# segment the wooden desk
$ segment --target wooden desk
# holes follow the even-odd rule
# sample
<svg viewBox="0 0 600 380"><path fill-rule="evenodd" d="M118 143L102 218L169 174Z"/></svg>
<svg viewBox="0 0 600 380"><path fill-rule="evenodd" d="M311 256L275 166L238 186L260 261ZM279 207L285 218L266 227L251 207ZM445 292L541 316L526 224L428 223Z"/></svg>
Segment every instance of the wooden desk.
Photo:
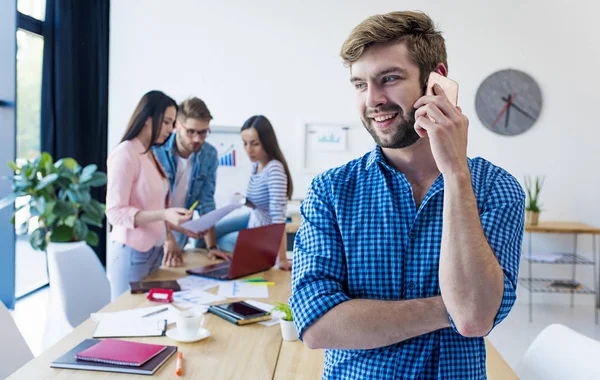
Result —
<svg viewBox="0 0 600 380"><path fill-rule="evenodd" d="M600 234L600 228L589 225L583 223L575 222L540 222L539 224L534 226L530 225L525 225L525 231L535 233L548 233L571 234Z"/></svg>
<svg viewBox="0 0 600 380"><path fill-rule="evenodd" d="M151 378L156 379L285 379L319 379L322 373L324 350L309 350L300 342L282 342L279 326L267 327L260 325L236 326L212 314L207 314L205 325L211 332L211 337L196 343L187 344L175 342L166 337L140 338L130 339L136 341L160 344L177 345L184 356L184 375L180 377L175 376L175 360L171 359ZM88 319L55 345L27 364L9 378L30 380L53 379L130 379L132 375L113 373L68 370L50 368L50 363L85 339L91 337L96 323ZM277 301L286 302L290 295L290 273L272 269L261 274L278 285L269 288L269 302ZM515 374L490 344L486 341L488 352L488 377L493 380L516 379ZM143 294L133 295L126 293L104 308L104 312L151 306ZM147 279L151 280L174 279L185 276L185 270L181 268L161 269ZM189 252L184 255L187 268L203 265L210 262L203 253Z"/></svg>

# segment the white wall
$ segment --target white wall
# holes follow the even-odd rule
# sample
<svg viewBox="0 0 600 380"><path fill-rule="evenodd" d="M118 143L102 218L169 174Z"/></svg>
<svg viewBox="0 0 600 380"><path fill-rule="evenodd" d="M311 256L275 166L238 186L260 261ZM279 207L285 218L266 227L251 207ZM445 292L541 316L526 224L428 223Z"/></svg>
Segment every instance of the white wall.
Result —
<svg viewBox="0 0 600 380"><path fill-rule="evenodd" d="M600 207L596 194L600 184L599 158L600 128L596 114L600 80L593 73L600 58L600 39L596 26L596 15L600 10L599 2L585 1L574 2L544 0L487 2L473 0L437 1L310 1L296 2L271 0L250 2L237 0L215 2L191 0L119 0L111 3L109 147L116 145L135 105L143 93L151 89L161 89L178 100L194 94L204 99L215 117L214 125L239 126L252 114L262 113L272 120L283 149L292 167L296 187L295 196L302 197L311 178L298 170L302 164L301 148L298 144L303 122L360 124L354 105L354 94L338 54L340 46L352 28L369 15L402 9L419 9L429 13L443 32L447 42L450 77L461 83L459 104L470 118L469 156L482 156L507 169L521 181L525 174L546 176L546 185L542 194L543 220L571 220L600 225ZM474 96L480 83L490 74L505 67L526 71L537 80L543 93L542 115L532 130L520 136L506 137L492 134L479 123L474 108ZM534 240L534 247L551 246L566 250L572 239L543 236ZM591 239L581 237L580 246L586 253L591 251ZM590 268L579 267L579 273L591 272ZM593 297L579 297L585 303ZM547 301L560 299L566 296L555 296ZM590 284L592 277L581 277ZM568 276L566 268L559 273Z"/></svg>

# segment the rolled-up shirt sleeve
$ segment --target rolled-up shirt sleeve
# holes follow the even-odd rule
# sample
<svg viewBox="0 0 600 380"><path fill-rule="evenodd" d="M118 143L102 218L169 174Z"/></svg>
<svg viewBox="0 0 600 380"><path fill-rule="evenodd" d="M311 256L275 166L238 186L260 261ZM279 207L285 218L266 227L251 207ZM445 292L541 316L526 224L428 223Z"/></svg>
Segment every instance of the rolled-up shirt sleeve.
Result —
<svg viewBox="0 0 600 380"><path fill-rule="evenodd" d="M498 311L495 317L492 329L505 319L516 301L516 292L524 229L525 194L517 180L507 173L498 178L484 204L480 217L484 234L504 273L504 288L502 300ZM450 318L451 325L454 331L458 332L451 317Z"/></svg>
<svg viewBox="0 0 600 380"><path fill-rule="evenodd" d="M305 330L331 309L341 303L350 300L344 289L344 285L347 281L347 273L344 256L344 248L335 213L331 200L331 187L326 177L320 176L314 179L301 207L302 223L296 237L293 257L294 263L292 275L292 294L290 302L296 328L301 340Z"/></svg>
<svg viewBox="0 0 600 380"><path fill-rule="evenodd" d="M139 172L139 161L134 158L126 149L121 149L117 148L109 157L107 161L107 184L106 207L106 215L109 223L131 229L135 228L135 215L141 210L130 205L130 201L133 184Z"/></svg>

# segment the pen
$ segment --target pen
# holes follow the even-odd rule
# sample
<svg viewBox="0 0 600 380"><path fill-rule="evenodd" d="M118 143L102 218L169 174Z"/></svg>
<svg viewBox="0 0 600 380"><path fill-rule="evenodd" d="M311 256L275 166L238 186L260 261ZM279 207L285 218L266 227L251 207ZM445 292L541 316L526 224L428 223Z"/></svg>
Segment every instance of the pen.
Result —
<svg viewBox="0 0 600 380"><path fill-rule="evenodd" d="M191 211L193 211L197 206L199 202L197 201L199 200L195 201L189 209Z"/></svg>
<svg viewBox="0 0 600 380"><path fill-rule="evenodd" d="M143 317L141 318L146 317L161 313L169 309L167 308L169 307L165 307L165 308L157 310L148 314L141 316Z"/></svg>
<svg viewBox="0 0 600 380"><path fill-rule="evenodd" d="M254 285L261 285L274 286L275 284L275 282L247 282L247 284Z"/></svg>
<svg viewBox="0 0 600 380"><path fill-rule="evenodd" d="M261 277L253 277L255 278L250 278L242 280L244 282L262 282L267 281L263 278Z"/></svg>
<svg viewBox="0 0 600 380"><path fill-rule="evenodd" d="M183 357L182 352L178 352L177 357L176 370L176 374L177 376L181 376L183 371Z"/></svg>

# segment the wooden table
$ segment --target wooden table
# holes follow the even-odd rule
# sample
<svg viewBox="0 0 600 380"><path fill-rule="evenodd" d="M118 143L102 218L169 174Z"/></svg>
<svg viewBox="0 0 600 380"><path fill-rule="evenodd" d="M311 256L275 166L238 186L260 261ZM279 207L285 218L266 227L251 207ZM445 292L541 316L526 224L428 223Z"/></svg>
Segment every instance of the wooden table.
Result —
<svg viewBox="0 0 600 380"><path fill-rule="evenodd" d="M184 374L181 378L175 375L175 359L171 359L151 378L168 379L282 379L320 379L323 370L324 350L309 350L300 341L290 342L282 342L279 326L267 327L260 325L236 326L212 314L206 314L205 327L211 331L211 337L196 343L185 344L175 342L166 337L140 338L130 339L136 341L160 344L177 345L184 356ZM50 363L85 339L91 337L96 323L88 319L55 345L27 364L9 378L30 380L53 379L131 379L132 375L104 372L96 372L50 368ZM488 377L492 380L517 379L516 375L489 342L486 339ZM275 282L277 286L269 287L269 302L277 301L286 302L290 295L290 273L274 269L261 273L265 278ZM135 295L126 293L101 310L106 312L151 306L143 294ZM152 280L175 279L185 276L184 268L162 268L147 279ZM204 254L192 251L185 254L185 263L188 268L204 265L209 262Z"/></svg>

